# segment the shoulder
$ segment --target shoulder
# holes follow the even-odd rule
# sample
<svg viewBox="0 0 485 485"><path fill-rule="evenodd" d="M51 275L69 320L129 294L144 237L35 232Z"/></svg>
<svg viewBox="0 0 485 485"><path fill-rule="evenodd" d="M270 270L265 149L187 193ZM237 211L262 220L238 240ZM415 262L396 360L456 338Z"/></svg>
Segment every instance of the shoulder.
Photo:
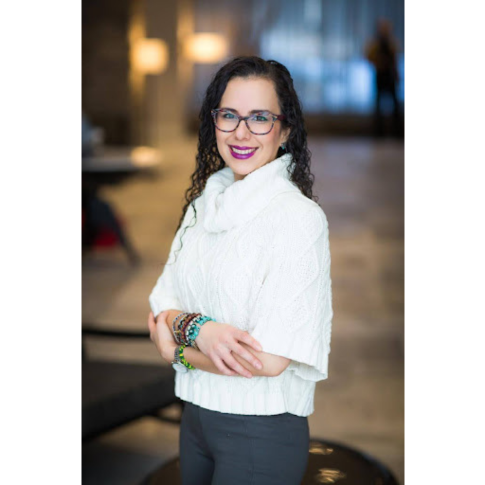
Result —
<svg viewBox="0 0 485 485"><path fill-rule="evenodd" d="M328 221L325 212L318 203L310 199L299 192L294 191L280 194L272 200L265 211L264 220L266 230L271 232L273 241L277 246L298 246L312 244L328 233Z"/></svg>
<svg viewBox="0 0 485 485"><path fill-rule="evenodd" d="M268 215L274 218L284 226L290 226L296 224L298 227L305 223L311 223L319 225L321 223L328 224L326 215L321 206L313 200L305 196L299 191L293 191L280 194L271 201L268 207Z"/></svg>

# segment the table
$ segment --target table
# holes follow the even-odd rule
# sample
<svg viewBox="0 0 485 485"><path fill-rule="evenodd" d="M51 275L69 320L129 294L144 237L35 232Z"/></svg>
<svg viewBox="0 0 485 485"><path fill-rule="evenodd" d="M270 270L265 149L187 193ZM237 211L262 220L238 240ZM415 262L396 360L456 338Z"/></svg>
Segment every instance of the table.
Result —
<svg viewBox="0 0 485 485"><path fill-rule="evenodd" d="M153 168L159 165L163 159L162 153L157 149L144 146L133 147L125 146L104 146L90 156L82 158L82 172L99 173L140 172L140 171Z"/></svg>

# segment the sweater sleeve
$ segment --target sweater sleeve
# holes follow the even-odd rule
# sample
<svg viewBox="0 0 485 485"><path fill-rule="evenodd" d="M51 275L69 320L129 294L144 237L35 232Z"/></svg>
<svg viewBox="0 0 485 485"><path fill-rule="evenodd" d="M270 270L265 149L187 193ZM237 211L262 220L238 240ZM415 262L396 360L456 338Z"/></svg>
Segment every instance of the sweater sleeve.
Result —
<svg viewBox="0 0 485 485"><path fill-rule="evenodd" d="M188 207L182 223L175 236L172 242L171 247L167 261L149 297L149 303L152 311L155 317L165 310L174 309L181 309L181 304L175 288L174 281L175 274L174 263L180 252L183 240L181 244L181 237L184 232L184 228L191 225L192 219L195 213L191 203Z"/></svg>
<svg viewBox="0 0 485 485"><path fill-rule="evenodd" d="M250 318L253 328L251 335L262 344L263 351L288 358L292 361L287 369L304 379L316 382L327 378L333 311L330 267L331 263L328 224L325 214L320 207L313 207L302 215L286 214L275 230L275 239L271 249L271 260L268 273L264 281Z"/></svg>

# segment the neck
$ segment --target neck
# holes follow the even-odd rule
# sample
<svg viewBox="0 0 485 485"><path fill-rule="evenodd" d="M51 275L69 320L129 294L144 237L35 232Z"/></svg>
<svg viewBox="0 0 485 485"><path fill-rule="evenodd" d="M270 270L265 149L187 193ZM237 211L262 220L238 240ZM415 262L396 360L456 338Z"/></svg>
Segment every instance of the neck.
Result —
<svg viewBox="0 0 485 485"><path fill-rule="evenodd" d="M292 159L290 153L285 155L262 166L245 175L237 174L229 167L217 171L208 178L204 192L204 204L205 209L204 226L208 232L219 232L228 230L236 225L242 224L253 218L268 205L271 200L282 192L300 192L297 186L290 181L290 176L288 169ZM239 180L240 183L233 183Z"/></svg>
<svg viewBox="0 0 485 485"><path fill-rule="evenodd" d="M272 162L266 162L265 164L260 167L258 167L254 170L250 172L247 174L237 174L233 169L234 178L234 182L236 182L242 180L248 175L256 170L257 170L265 165ZM272 159L271 161L273 161Z"/></svg>

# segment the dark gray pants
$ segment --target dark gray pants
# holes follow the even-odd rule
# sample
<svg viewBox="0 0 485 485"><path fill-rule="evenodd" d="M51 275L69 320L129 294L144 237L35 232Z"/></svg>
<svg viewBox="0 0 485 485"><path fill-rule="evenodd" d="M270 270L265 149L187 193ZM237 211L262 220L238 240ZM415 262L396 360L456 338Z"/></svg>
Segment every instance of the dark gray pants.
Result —
<svg viewBox="0 0 485 485"><path fill-rule="evenodd" d="M306 469L309 449L309 435L308 418L286 413L268 416L231 414L214 411L186 402L182 417L180 432L180 464L182 485L300 485Z"/></svg>

